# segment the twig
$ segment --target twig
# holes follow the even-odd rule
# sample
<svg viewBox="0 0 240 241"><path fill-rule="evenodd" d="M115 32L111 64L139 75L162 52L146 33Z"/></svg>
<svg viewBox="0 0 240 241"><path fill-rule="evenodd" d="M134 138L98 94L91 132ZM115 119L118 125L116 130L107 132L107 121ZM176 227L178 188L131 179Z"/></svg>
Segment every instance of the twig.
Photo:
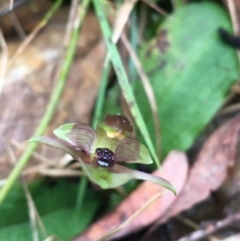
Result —
<svg viewBox="0 0 240 241"><path fill-rule="evenodd" d="M9 17L13 25L21 40L25 39L26 38L26 34L19 21L15 13L13 12L9 14Z"/></svg>
<svg viewBox="0 0 240 241"><path fill-rule="evenodd" d="M30 0L19 0L14 2L13 0L9 0L8 4L7 2L6 4L4 0L4 3L3 0L0 0L0 17L1 17L8 13L14 9L18 7L28 1ZM11 8L12 3L11 5L11 1L13 4L13 5Z"/></svg>
<svg viewBox="0 0 240 241"><path fill-rule="evenodd" d="M177 220L178 220L182 223L191 228L195 230L198 230L199 229L199 225L191 220L182 216L183 215L179 215L175 217L176 219Z"/></svg>
<svg viewBox="0 0 240 241"><path fill-rule="evenodd" d="M16 51L16 52L9 62L8 64L8 68L12 67L11 66L18 57L25 49L34 38L37 34L49 21L52 17L55 12L59 7L62 3L63 0L57 0L47 13L45 15L43 18L31 33L29 34L18 48Z"/></svg>
<svg viewBox="0 0 240 241"><path fill-rule="evenodd" d="M2 33L1 28L0 29L0 49L2 53L1 52L1 56L0 63L1 61L0 72L0 96L2 92L3 83L5 78L7 68L8 56L9 52L8 54L8 48L6 42Z"/></svg>
<svg viewBox="0 0 240 241"><path fill-rule="evenodd" d="M37 224L38 222L44 236L47 237L48 235L44 226L41 220L35 205L31 195L29 191L25 180L23 176L21 174L21 181L26 199L27 200L28 210L30 222L32 229L33 241L38 241L39 239ZM10 160L11 160L12 164L16 164L17 161L14 153L11 147L9 146L8 148L8 152Z"/></svg>
<svg viewBox="0 0 240 241"><path fill-rule="evenodd" d="M99 241L110 240L109 238L116 233L124 228L128 225L139 215L155 201L163 195L164 189L155 195L146 203L138 210L133 214L124 222L120 225L110 230L107 234L96 240L94 241Z"/></svg>
<svg viewBox="0 0 240 241"><path fill-rule="evenodd" d="M240 212L238 212L226 218L216 222L207 227L206 229L202 230L195 231L189 235L186 236L175 241L195 241L203 238L227 226L236 221L239 221L240 219Z"/></svg>
<svg viewBox="0 0 240 241"><path fill-rule="evenodd" d="M46 164L51 165L52 163L53 162L49 160L49 159L37 152L33 152L32 156L36 158L39 161L45 164L46 166ZM25 150L27 145L25 145L13 140L12 142L11 140L11 144L18 149L22 151L24 151Z"/></svg>
<svg viewBox="0 0 240 241"><path fill-rule="evenodd" d="M155 10L159 13L166 17L168 17L168 13L163 10L163 9L159 7L151 1L147 0L142 0L142 2L143 2L147 5Z"/></svg>
<svg viewBox="0 0 240 241"><path fill-rule="evenodd" d="M240 33L240 26L238 24L238 20L237 13L234 1L232 0L227 0L227 4L229 12L233 26L234 34L237 35ZM240 51L238 50L237 49L238 59L239 65L240 63Z"/></svg>
<svg viewBox="0 0 240 241"><path fill-rule="evenodd" d="M22 172L23 176L31 174L39 174L47 176L62 177L70 177L68 176L75 177L84 176L84 173L81 171L75 170L76 168L80 168L80 164L79 163L75 163L72 165L68 166L68 168L64 168L65 166L69 164L69 160L65 161L63 162L65 163L54 162L50 160L44 156L35 151L32 155L34 157L41 162L40 164L27 168ZM27 146L22 144L15 141L11 141L12 145L20 150L24 150ZM66 156L67 155L63 156L66 157Z"/></svg>
<svg viewBox="0 0 240 241"><path fill-rule="evenodd" d="M240 109L240 103L235 103L237 104L233 104L221 110L220 109L219 115L221 115L228 114L232 112L237 111Z"/></svg>
<svg viewBox="0 0 240 241"><path fill-rule="evenodd" d="M160 159L161 141L160 135L161 137L160 128L160 122L158 112L157 104L154 92L150 83L148 77L144 71L140 62L134 51L131 46L129 42L124 34L122 34L121 37L121 39L124 45L131 57L132 61L133 61L138 72L143 85L147 95L151 108L154 124L155 130L155 134L157 147L157 151L159 159Z"/></svg>
<svg viewBox="0 0 240 241"><path fill-rule="evenodd" d="M9 4L9 8L11 12L13 10L13 6L14 0L10 0Z"/></svg>

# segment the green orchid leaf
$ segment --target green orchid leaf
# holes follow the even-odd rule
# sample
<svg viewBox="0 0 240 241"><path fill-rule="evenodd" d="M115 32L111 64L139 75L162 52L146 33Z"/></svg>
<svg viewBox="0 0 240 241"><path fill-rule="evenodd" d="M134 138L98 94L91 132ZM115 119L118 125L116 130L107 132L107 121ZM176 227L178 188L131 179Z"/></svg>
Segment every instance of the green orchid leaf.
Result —
<svg viewBox="0 0 240 241"><path fill-rule="evenodd" d="M96 137L96 133L94 129L90 126L86 124L78 123L70 123L62 125L55 130L54 129L54 134L58 137L66 141L72 145L77 150L82 150L86 152L87 153L91 153L93 145L94 142Z"/></svg>
<svg viewBox="0 0 240 241"><path fill-rule="evenodd" d="M236 50L223 43L219 37L217 29L221 26L232 33L232 26L231 21L226 10L215 1L190 1L196 3L186 4L185 6L178 9L162 23L154 39L153 39L139 50L139 58L144 69L147 74L156 98L161 129L161 153L163 158L172 150L180 150L185 151L189 149L195 140L216 114L226 99L227 94L233 85L239 78L239 64ZM155 142L155 134L154 121L151 114L151 108L148 101L142 101L147 99L146 92L140 81L133 81L135 90L136 98L153 141ZM210 16L206 21L206 16Z"/></svg>
<svg viewBox="0 0 240 241"><path fill-rule="evenodd" d="M147 148L139 142L132 138L128 137L119 142L116 149L115 154L115 161L119 162L121 161L131 163L135 163L150 164L154 161L151 158L151 157Z"/></svg>
<svg viewBox="0 0 240 241"><path fill-rule="evenodd" d="M60 141L50 137L42 136L38 136L40 137L34 137L28 140L29 143L34 142L47 145L55 148L60 149L70 154L71 156L76 157L78 156L78 153L70 146L66 143L64 143Z"/></svg>
<svg viewBox="0 0 240 241"><path fill-rule="evenodd" d="M134 178L134 172L130 171L125 173L117 172L112 171L112 168L109 168L95 167L92 165L85 164L81 159L79 159L82 169L84 170L88 177L91 181L99 186L103 189L109 189L118 187L124 184L130 180ZM121 166L119 165L115 164L114 167Z"/></svg>
<svg viewBox="0 0 240 241"><path fill-rule="evenodd" d="M70 181L66 179L54 179L54 186L46 180L42 179L29 183L28 184L28 189L31 194L34 203L37 209L41 219L41 223L44 225L49 236L53 234L59 238L47 239L44 232L42 232L41 226L37 225L38 235L35 240L32 235L33 230L29 220L29 211L28 207L21 183L16 183L10 190L9 194L0 206L0 241L17 241L46 240L52 240L56 241L63 240L71 240L78 234L88 227L90 224L101 204L102 200L98 199L98 194L92 190L88 190L84 195L84 199L80 212L76 208L76 201L78 189L78 183ZM39 224L38 220L35 224Z"/></svg>
<svg viewBox="0 0 240 241"><path fill-rule="evenodd" d="M176 195L176 191L174 187L171 183L164 179L160 177L150 174L135 170L130 169L126 167L119 165L115 165L112 169L116 172L127 173L131 173L135 179L144 180L152 182L165 188L171 191Z"/></svg>

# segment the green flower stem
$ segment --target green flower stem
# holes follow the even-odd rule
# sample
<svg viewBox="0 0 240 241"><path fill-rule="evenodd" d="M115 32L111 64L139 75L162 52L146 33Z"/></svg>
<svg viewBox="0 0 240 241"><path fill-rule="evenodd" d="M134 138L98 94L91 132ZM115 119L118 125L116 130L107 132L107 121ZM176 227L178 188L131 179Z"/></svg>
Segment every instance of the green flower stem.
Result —
<svg viewBox="0 0 240 241"><path fill-rule="evenodd" d="M60 97L64 88L65 84L74 56L75 51L78 43L79 31L81 26L87 10L90 2L90 0L83 0L82 4L79 7L75 21L70 42L66 51L66 53L60 72L58 81L53 93L49 102L45 113L35 133L35 136L39 136L44 133L50 121L55 110ZM0 203L1 203L9 191L20 174L22 170L27 163L38 144L36 143L31 143L27 148L20 158L18 162L9 176L5 185L0 191Z"/></svg>
<svg viewBox="0 0 240 241"><path fill-rule="evenodd" d="M158 158L154 149L154 147L148 131L145 123L137 103L134 96L131 86L129 83L127 75L125 71L119 54L116 46L112 40L112 32L111 30L103 9L103 0L92 0L95 8L96 13L98 17L107 46L108 50L108 54L109 54L119 82L123 94L125 99L138 126L141 133L145 139L146 143L153 158L158 168L160 166Z"/></svg>
<svg viewBox="0 0 240 241"><path fill-rule="evenodd" d="M133 26L130 30L130 40L132 48L135 50L136 53L138 42L138 34L137 15L137 11L135 7L132 12L130 18L131 16L131 22L133 25ZM131 80L137 80L137 73L136 68L133 61L131 57L129 55L128 66L129 72L129 76Z"/></svg>
<svg viewBox="0 0 240 241"><path fill-rule="evenodd" d="M101 121L102 107L103 109L104 99L105 95L107 86L108 78L109 77L111 64L109 59L106 55L102 72L101 81L99 92L97 99L96 104L93 115L92 125L95 130L97 126L97 124ZM76 206L76 208L77 214L80 210L81 212L82 203L83 203L87 185L88 181L87 177L82 176L79 182L79 187L77 197Z"/></svg>
<svg viewBox="0 0 240 241"><path fill-rule="evenodd" d="M81 211L82 206L84 199L84 198L86 191L88 181L87 177L83 176L80 179L78 189L76 204L76 214L78 215Z"/></svg>
<svg viewBox="0 0 240 241"><path fill-rule="evenodd" d="M97 98L95 110L94 111L92 125L95 130L97 126L97 124L101 122L101 117L103 106L105 99L104 99L106 91L108 80L108 76L109 78L111 64L110 60L108 56L107 55L104 62L103 71L102 69L101 83L98 96Z"/></svg>

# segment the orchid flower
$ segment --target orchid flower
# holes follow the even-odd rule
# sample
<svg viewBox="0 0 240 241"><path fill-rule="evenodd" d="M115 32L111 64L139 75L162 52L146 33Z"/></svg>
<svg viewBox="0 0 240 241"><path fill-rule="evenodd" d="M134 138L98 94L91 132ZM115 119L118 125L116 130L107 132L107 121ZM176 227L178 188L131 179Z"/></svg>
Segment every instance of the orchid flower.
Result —
<svg viewBox="0 0 240 241"><path fill-rule="evenodd" d="M108 115L103 122L98 124L96 131L90 125L79 123L69 123L62 125L55 130L54 133L58 139L43 136L35 137L29 140L29 142L36 142L52 146L65 151L71 155L74 159L79 161L82 169L86 174L90 181L99 186L103 189L114 188L124 184L133 178L143 180L147 180L162 186L176 193L174 187L166 180L160 177L135 170L130 169L124 166L117 164L122 162L129 163L135 163L150 164L153 162L147 148L135 139L129 136L133 129L133 127L127 118L121 115Z"/></svg>

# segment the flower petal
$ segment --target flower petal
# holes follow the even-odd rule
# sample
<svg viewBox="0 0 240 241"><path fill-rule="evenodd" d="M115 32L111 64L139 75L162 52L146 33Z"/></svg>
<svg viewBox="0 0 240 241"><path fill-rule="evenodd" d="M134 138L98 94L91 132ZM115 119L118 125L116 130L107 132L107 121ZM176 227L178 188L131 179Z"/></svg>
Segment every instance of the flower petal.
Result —
<svg viewBox="0 0 240 241"><path fill-rule="evenodd" d="M168 181L160 177L150 174L135 170L133 170L123 166L115 164L112 169L113 171L122 173L131 173L132 177L136 179L149 181L161 186L171 191L176 195L176 191L173 185Z"/></svg>
<svg viewBox="0 0 240 241"><path fill-rule="evenodd" d="M91 165L86 164L79 158L80 163L83 170L91 181L99 186L103 189L107 189L114 188L118 187L124 184L133 178L134 174L133 172L127 172L123 173L119 172L113 172L111 169L113 168L109 168L95 167ZM115 164L114 167L116 166Z"/></svg>
<svg viewBox="0 0 240 241"><path fill-rule="evenodd" d="M60 149L68 153L75 158L78 156L78 153L70 146L66 143L63 142L50 137L42 136L38 136L40 137L34 137L28 140L29 143L34 142L35 142L48 145L49 146L56 147L54 148Z"/></svg>
<svg viewBox="0 0 240 241"><path fill-rule="evenodd" d="M67 124L62 125L55 130L54 129L54 134L58 137L68 142L73 146L74 146L76 150L82 150L90 154L93 150L92 149L94 141L96 138L96 133L94 129L90 126L86 124L76 123L69 123Z"/></svg>
<svg viewBox="0 0 240 241"><path fill-rule="evenodd" d="M121 161L131 163L135 163L150 164L153 162L150 155L148 150L146 147L136 140L132 138L128 137L126 137L126 138L120 141L117 146L115 153L115 161L119 162Z"/></svg>

